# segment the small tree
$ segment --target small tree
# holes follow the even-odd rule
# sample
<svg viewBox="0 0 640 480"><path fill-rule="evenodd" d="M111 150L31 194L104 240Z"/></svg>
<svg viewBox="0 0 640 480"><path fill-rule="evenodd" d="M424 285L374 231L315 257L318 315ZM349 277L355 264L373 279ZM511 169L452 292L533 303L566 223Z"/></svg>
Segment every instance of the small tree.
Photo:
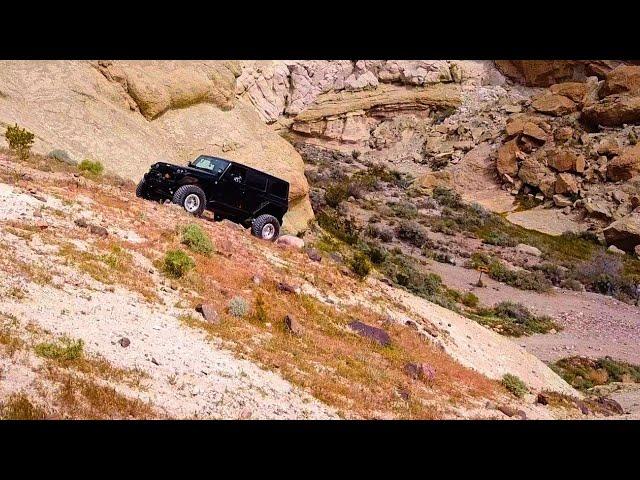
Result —
<svg viewBox="0 0 640 480"><path fill-rule="evenodd" d="M5 137L9 145L9 149L17 154L21 160L25 160L29 157L31 148L34 141L34 134L15 124L14 126L8 126L6 130Z"/></svg>

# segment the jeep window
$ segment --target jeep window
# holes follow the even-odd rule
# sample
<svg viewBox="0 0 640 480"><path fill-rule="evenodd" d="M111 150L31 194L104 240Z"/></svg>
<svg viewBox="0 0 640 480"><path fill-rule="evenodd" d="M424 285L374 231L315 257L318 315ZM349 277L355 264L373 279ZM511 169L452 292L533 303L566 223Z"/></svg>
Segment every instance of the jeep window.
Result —
<svg viewBox="0 0 640 480"><path fill-rule="evenodd" d="M230 162L218 158L205 156L200 156L193 162L193 166L197 168L203 169L219 175L226 169Z"/></svg>
<svg viewBox="0 0 640 480"><path fill-rule="evenodd" d="M247 171L246 169L240 166L236 165L232 165L229 169L227 174L225 176L230 180L240 184L244 183Z"/></svg>
<svg viewBox="0 0 640 480"><path fill-rule="evenodd" d="M261 175L256 172L249 170L247 173L246 181L246 185L261 191L266 191L267 183L267 178L263 175Z"/></svg>
<svg viewBox="0 0 640 480"><path fill-rule="evenodd" d="M282 181L273 179L274 180L270 180L269 193L281 198L287 198L288 194L288 184Z"/></svg>

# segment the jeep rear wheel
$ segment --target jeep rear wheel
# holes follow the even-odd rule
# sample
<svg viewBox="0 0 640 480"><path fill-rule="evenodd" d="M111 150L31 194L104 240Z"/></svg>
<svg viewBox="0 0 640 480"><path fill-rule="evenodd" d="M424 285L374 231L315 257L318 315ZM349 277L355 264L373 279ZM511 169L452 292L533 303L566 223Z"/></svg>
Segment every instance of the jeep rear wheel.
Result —
<svg viewBox="0 0 640 480"><path fill-rule="evenodd" d="M148 199L148 187L146 183L144 178L142 179L141 179L136 188L136 197L141 198Z"/></svg>
<svg viewBox="0 0 640 480"><path fill-rule="evenodd" d="M185 185L178 188L174 194L173 199L173 203L180 204L187 212L199 217L204 211L206 204L206 197L204 191L199 187L195 185Z"/></svg>
<svg viewBox="0 0 640 480"><path fill-rule="evenodd" d="M251 229L253 235L259 238L270 241L275 241L278 236L280 228L280 224L276 218L271 215L265 214L259 216L253 221Z"/></svg>

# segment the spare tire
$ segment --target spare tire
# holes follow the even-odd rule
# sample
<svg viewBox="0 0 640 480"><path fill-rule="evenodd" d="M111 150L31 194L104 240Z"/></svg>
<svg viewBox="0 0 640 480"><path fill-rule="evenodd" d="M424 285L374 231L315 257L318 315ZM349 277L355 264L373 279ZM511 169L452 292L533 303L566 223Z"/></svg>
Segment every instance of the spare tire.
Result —
<svg viewBox="0 0 640 480"><path fill-rule="evenodd" d="M203 190L199 187L195 185L184 185L177 189L173 196L173 203L181 205L187 212L199 217L206 208L206 196Z"/></svg>
<svg viewBox="0 0 640 480"><path fill-rule="evenodd" d="M280 225L279 221L273 216L268 214L264 214L257 217L253 222L251 227L251 231L253 235L259 238L270 241L275 241L279 235Z"/></svg>

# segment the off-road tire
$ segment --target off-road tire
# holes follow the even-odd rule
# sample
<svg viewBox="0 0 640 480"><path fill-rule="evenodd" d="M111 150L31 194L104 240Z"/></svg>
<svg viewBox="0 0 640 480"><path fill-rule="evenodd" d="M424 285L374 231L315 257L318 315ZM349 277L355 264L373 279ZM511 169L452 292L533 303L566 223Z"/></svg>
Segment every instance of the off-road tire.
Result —
<svg viewBox="0 0 640 480"><path fill-rule="evenodd" d="M173 203L180 205L188 212L196 216L200 216L206 208L206 196L203 190L199 187L195 185L183 185L177 189L173 196ZM188 199L193 200L192 194L193 195L197 196L199 202L195 208L195 210L191 210L185 203Z"/></svg>
<svg viewBox="0 0 640 480"><path fill-rule="evenodd" d="M149 199L147 185L144 178L142 179L141 179L136 188L136 197L145 199Z"/></svg>
<svg viewBox="0 0 640 480"><path fill-rule="evenodd" d="M275 241L278 237L280 229L280 222L273 216L268 214L264 214L257 217L252 223L251 229L252 235L256 236L256 237L270 241Z"/></svg>

